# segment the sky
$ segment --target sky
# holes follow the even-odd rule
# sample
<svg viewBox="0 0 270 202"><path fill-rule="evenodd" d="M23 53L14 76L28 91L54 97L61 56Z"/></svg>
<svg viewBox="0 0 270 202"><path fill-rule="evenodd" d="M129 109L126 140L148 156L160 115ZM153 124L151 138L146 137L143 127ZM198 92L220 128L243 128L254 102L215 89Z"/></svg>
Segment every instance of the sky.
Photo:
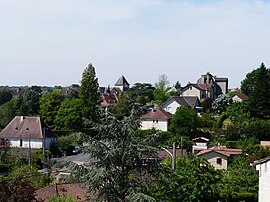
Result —
<svg viewBox="0 0 270 202"><path fill-rule="evenodd" d="M160 74L167 74L171 85L179 81L183 87L189 82L196 82L199 77L207 72L220 77L228 77L230 88L239 87L241 82L247 73L259 67L263 61L268 68L270 64L270 1L262 0L45 0L0 0L0 85L27 85L68 86L74 83L80 83L83 71L90 62L95 68L100 86L113 86L120 76L124 75L131 85L138 82L155 84Z"/></svg>

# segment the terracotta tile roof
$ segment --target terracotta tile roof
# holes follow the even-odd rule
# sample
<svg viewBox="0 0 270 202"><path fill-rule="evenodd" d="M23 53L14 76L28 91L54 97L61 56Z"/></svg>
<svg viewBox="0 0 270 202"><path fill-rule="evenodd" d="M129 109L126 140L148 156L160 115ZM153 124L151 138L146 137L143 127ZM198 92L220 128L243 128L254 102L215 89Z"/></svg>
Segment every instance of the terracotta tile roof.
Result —
<svg viewBox="0 0 270 202"><path fill-rule="evenodd" d="M85 190L81 187L79 183L66 183L62 184L55 184L39 189L35 191L35 197L38 202L44 202L48 201L48 198L57 193L60 194L69 194L75 202L76 201L86 201Z"/></svg>
<svg viewBox="0 0 270 202"><path fill-rule="evenodd" d="M237 155L241 154L242 150L240 149L234 149L219 147L211 147L211 148L204 150L201 151L196 155L200 156L206 154L206 153L215 152L223 155L229 157L232 155Z"/></svg>
<svg viewBox="0 0 270 202"><path fill-rule="evenodd" d="M45 136L46 137L56 137L56 136L46 125L43 121L41 121L40 117L17 116L16 116L0 133L0 137L5 138L20 138L24 137L25 138L29 138L29 137L37 139L41 139ZM45 129L45 135L44 132L44 127Z"/></svg>
<svg viewBox="0 0 270 202"><path fill-rule="evenodd" d="M149 112L141 117L144 119L171 119L172 117L172 116L168 111L167 113L164 109L160 108L157 108L156 110Z"/></svg>
<svg viewBox="0 0 270 202"><path fill-rule="evenodd" d="M100 105L104 107L113 106L115 106L117 102L117 97L113 94L103 94L101 97L101 101Z"/></svg>
<svg viewBox="0 0 270 202"><path fill-rule="evenodd" d="M239 98L244 101L248 100L248 96L244 95L246 94L240 93L239 94L235 94L233 97L237 96Z"/></svg>

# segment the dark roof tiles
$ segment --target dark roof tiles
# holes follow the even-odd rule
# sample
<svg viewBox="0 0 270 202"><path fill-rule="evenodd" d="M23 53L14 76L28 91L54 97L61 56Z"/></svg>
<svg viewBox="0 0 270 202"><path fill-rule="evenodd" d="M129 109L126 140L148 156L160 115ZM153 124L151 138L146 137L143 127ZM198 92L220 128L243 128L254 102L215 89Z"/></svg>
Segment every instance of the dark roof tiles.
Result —
<svg viewBox="0 0 270 202"><path fill-rule="evenodd" d="M149 112L141 117L144 119L171 119L172 117L172 116L168 111L167 113L164 109L160 108L157 108L156 110Z"/></svg>

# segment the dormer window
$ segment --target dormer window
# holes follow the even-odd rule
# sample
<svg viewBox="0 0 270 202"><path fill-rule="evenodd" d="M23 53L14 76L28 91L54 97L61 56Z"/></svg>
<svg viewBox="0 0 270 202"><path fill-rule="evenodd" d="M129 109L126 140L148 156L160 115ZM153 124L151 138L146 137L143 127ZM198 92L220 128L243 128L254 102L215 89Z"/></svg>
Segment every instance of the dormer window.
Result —
<svg viewBox="0 0 270 202"><path fill-rule="evenodd" d="M17 128L16 126L15 131L18 131L18 127Z"/></svg>

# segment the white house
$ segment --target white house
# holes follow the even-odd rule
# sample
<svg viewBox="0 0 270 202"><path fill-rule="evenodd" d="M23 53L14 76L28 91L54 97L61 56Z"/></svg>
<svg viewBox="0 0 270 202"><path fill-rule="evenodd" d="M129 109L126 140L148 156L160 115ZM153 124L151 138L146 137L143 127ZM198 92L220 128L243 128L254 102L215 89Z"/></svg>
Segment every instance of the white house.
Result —
<svg viewBox="0 0 270 202"><path fill-rule="evenodd" d="M232 96L233 103L234 102L240 102L247 101L248 100L248 96L244 95L246 94L240 93L238 94L236 94Z"/></svg>
<svg viewBox="0 0 270 202"><path fill-rule="evenodd" d="M56 141L56 136L46 125L43 121L41 121L40 117L17 116L1 131L0 136L1 140L8 140L10 143L10 147L30 148L35 149L39 149L43 148L47 149L50 147L51 143Z"/></svg>
<svg viewBox="0 0 270 202"><path fill-rule="evenodd" d="M174 96L170 98L163 104L163 109L168 112L172 114L176 114L175 113L178 107L184 106L187 107L194 109L196 109L200 107L200 104L197 96L187 96L189 97L183 96Z"/></svg>
<svg viewBox="0 0 270 202"><path fill-rule="evenodd" d="M194 138L192 141L192 152L193 154L197 154L198 152L202 150L206 150L208 147L209 139L202 137L197 137L199 138Z"/></svg>
<svg viewBox="0 0 270 202"><path fill-rule="evenodd" d="M152 129L152 128L163 131L167 131L168 129L169 122L172 117L172 115L161 108L157 108L157 109L150 112L149 112L141 117L141 129L143 130Z"/></svg>
<svg viewBox="0 0 270 202"><path fill-rule="evenodd" d="M269 202L270 200L270 157L266 157L266 158L255 161L254 161L253 165L255 165L257 170L259 171L259 202Z"/></svg>

